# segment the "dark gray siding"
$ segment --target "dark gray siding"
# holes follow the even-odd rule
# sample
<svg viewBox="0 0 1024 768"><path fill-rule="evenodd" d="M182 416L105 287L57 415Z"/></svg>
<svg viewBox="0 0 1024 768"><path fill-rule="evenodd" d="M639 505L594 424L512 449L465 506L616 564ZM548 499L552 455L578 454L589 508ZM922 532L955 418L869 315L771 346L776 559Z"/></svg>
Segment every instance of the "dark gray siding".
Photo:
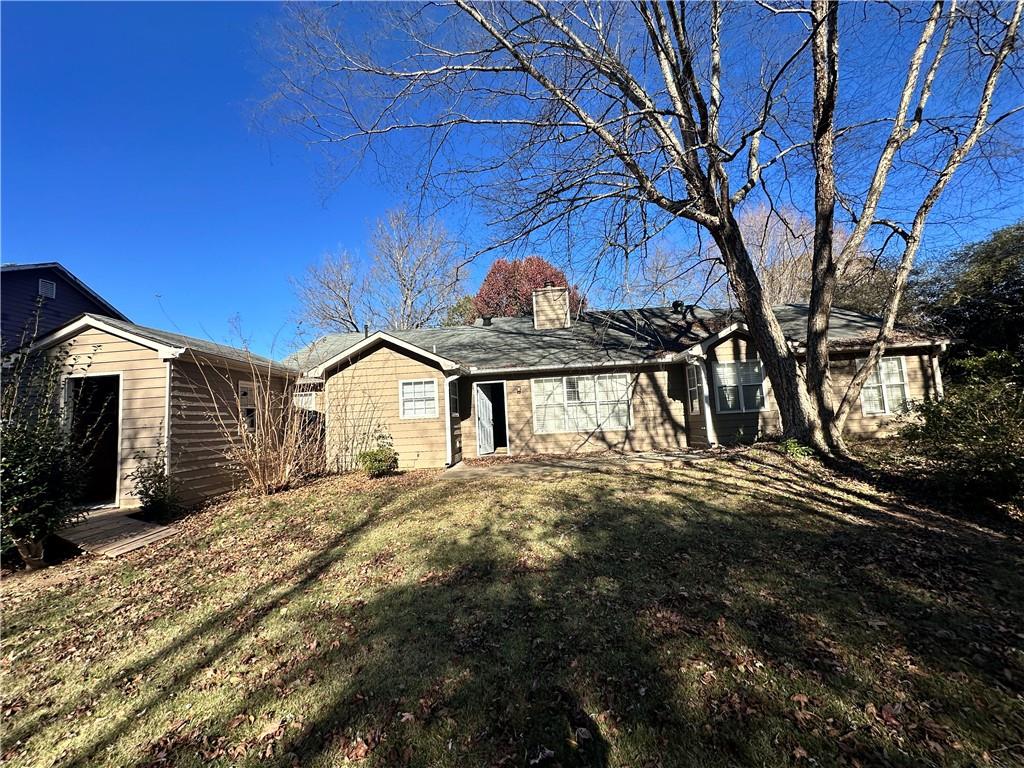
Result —
<svg viewBox="0 0 1024 768"><path fill-rule="evenodd" d="M98 303L61 275L59 271L48 267L4 271L0 280L0 337L4 354L60 327L72 319L84 313L109 315L109 309ZM52 280L56 285L55 299L43 299L38 318L38 328L35 328L39 279Z"/></svg>

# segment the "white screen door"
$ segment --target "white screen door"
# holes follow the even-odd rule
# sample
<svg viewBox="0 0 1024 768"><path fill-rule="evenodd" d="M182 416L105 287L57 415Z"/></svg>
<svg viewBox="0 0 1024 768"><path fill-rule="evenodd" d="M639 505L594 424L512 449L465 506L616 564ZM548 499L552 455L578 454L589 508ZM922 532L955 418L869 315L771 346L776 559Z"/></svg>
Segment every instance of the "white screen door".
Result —
<svg viewBox="0 0 1024 768"><path fill-rule="evenodd" d="M493 408L488 389L483 386L477 385L476 389L477 397L476 417L478 454L483 455L494 453L494 439Z"/></svg>

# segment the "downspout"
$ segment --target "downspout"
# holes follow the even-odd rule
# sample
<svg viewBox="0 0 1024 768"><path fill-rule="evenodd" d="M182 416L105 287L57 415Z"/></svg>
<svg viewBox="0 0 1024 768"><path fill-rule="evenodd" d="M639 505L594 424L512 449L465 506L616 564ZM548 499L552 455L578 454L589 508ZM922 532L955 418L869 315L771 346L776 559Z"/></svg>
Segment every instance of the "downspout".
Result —
<svg viewBox="0 0 1024 768"><path fill-rule="evenodd" d="M452 438L452 424L451 420L452 416L450 408L451 404L450 391L450 387L451 383L459 378L457 374L452 376L446 376L444 383L445 419L446 455L446 467L452 466L453 459Z"/></svg>
<svg viewBox="0 0 1024 768"><path fill-rule="evenodd" d="M699 372L703 397L703 408L705 419L705 423L708 441L710 446L714 446L718 444L717 435L714 424L711 407L710 387L709 385L706 366L706 358L702 356L697 359L697 367Z"/></svg>
<svg viewBox="0 0 1024 768"><path fill-rule="evenodd" d="M170 443L171 421L172 363L172 359L165 359L166 369L165 406L163 450L165 455L164 460L164 470L166 478L170 478L171 468L171 447Z"/></svg>
<svg viewBox="0 0 1024 768"><path fill-rule="evenodd" d="M939 354L945 351L947 345L943 342L939 347L939 351L932 353L931 357L934 381L937 399L941 401L944 397L944 391L939 360Z"/></svg>

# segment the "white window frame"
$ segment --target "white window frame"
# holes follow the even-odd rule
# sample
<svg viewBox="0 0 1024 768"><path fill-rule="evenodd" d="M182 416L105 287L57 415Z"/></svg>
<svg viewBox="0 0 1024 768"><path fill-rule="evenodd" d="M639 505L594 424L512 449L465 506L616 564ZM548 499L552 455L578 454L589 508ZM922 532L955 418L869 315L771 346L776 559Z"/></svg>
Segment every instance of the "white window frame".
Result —
<svg viewBox="0 0 1024 768"><path fill-rule="evenodd" d="M316 391L302 391L293 393L293 405L298 408L305 410L316 411Z"/></svg>
<svg viewBox="0 0 1024 768"><path fill-rule="evenodd" d="M398 393L399 415L400 419L405 420L420 420L437 419L439 415L440 411L438 404L438 388L436 379L430 378L421 379L401 380L398 383ZM405 400L403 393L403 387L408 384L430 384L433 388L433 395L432 399L433 409L433 414L413 415L406 415ZM410 398L413 399L421 399L426 400L427 396L420 398Z"/></svg>
<svg viewBox="0 0 1024 768"><path fill-rule="evenodd" d="M449 409L451 417L460 417L461 410L460 405L459 390L458 381L456 380L449 385Z"/></svg>
<svg viewBox="0 0 1024 768"><path fill-rule="evenodd" d="M686 379L687 403L687 409L690 415L699 415L701 412L701 407L703 399L701 380L699 373L699 363L688 363L686 367L685 375Z"/></svg>
<svg viewBox="0 0 1024 768"><path fill-rule="evenodd" d="M768 410L767 393L765 386L766 377L763 362L758 357L740 360L724 361L715 361L712 366L712 384L714 388L716 413L721 414L752 413L762 412ZM745 386L740 378L739 365L753 362L759 363L761 375L760 383L761 393L761 406L747 408L743 392ZM731 366L735 368L738 393L739 409L722 409L720 399L720 391L721 387L719 375L719 366Z"/></svg>
<svg viewBox="0 0 1024 768"><path fill-rule="evenodd" d="M904 400L908 407L911 402L905 356L883 356L878 361L870 376L877 376L877 384L867 379L861 389L860 398L862 413L866 416L877 416L894 415L898 413L892 409L887 388L898 384L902 386L904 395ZM869 410L865 403L863 390L868 387L880 389L883 406L882 411ZM882 361L886 359L898 360L901 380L897 382L888 382L884 379ZM867 363L867 358L858 359L858 369Z"/></svg>
<svg viewBox="0 0 1024 768"><path fill-rule="evenodd" d="M250 391L250 393L254 393L256 387L253 381L238 380L236 387L236 395L238 400L239 412L239 422L240 428L252 433L256 430L257 414L258 409L256 405L255 395L251 394L251 405L245 405L242 401L241 391L243 387L247 387ZM247 411L251 411L251 424L250 417Z"/></svg>
<svg viewBox="0 0 1024 768"><path fill-rule="evenodd" d="M586 434L596 432L624 432L633 429L632 399L634 388L634 377L628 373L607 373L564 376L544 376L531 379L531 416L533 420L534 434ZM576 401L578 402L593 402L599 420L600 404L621 402L618 400L604 400L598 399L597 379L610 376L626 376L626 427L606 426L598 422L596 428L581 430L568 428L568 379L592 378L595 396L594 401ZM560 380L562 388L562 429L538 430L536 414L537 402L537 382Z"/></svg>

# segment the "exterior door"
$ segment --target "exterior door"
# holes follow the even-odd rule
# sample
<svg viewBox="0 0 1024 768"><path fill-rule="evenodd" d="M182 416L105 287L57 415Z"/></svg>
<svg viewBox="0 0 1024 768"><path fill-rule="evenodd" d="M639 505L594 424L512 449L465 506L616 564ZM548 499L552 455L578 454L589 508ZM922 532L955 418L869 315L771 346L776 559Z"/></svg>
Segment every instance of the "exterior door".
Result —
<svg viewBox="0 0 1024 768"><path fill-rule="evenodd" d="M81 459L86 468L85 482L77 502L84 505L105 505L114 503L117 499L119 463L119 374L69 378L66 382L66 403L69 407L70 429L76 443L81 446Z"/></svg>
<svg viewBox="0 0 1024 768"><path fill-rule="evenodd" d="M476 385L476 418L478 455L485 455L494 453L494 436L493 407L489 388L484 385Z"/></svg>

